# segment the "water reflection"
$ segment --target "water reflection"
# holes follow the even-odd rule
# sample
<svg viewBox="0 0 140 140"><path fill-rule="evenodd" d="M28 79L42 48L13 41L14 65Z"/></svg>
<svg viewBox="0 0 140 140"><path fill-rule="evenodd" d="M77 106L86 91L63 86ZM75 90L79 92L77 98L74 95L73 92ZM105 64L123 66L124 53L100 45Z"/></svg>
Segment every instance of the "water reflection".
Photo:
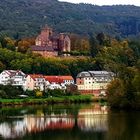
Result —
<svg viewBox="0 0 140 140"><path fill-rule="evenodd" d="M12 138L21 137L27 134L28 133L35 133L40 132L46 130L65 129L72 129L76 125L77 119L78 121L78 127L82 130L95 130L100 131L107 130L107 123L106 125L107 119L107 115L106 117L107 112L107 108L104 106L97 105L93 105L87 108L83 108L73 111L75 112L77 111L77 115L73 114L70 112L66 113L66 109L61 109L61 111L59 112L55 112L55 110L43 112L43 110L37 109L35 114L25 114L27 113L26 111L22 110L19 112L25 113L24 115L20 116L6 116L8 117L8 121L7 119L3 122L0 123L0 135L4 138Z"/></svg>
<svg viewBox="0 0 140 140"><path fill-rule="evenodd" d="M90 105L84 105L58 106L36 107L31 107L15 109L1 109L0 116L0 135L2 139L18 139L18 138L27 140L33 138L34 140L38 140L39 137L43 140L48 139L48 140L53 139L57 140L61 139L74 140L83 140L81 139L88 140L92 139L99 140L129 140L139 140L140 136L138 132L140 129L140 123L139 119L140 115L138 112L134 114L135 113L117 112L113 112L108 110L107 106L102 106L98 104Z"/></svg>
<svg viewBox="0 0 140 140"><path fill-rule="evenodd" d="M80 109L78 115L78 125L80 129L81 127L81 130L88 131L107 131L107 106L101 106L98 104L97 104L93 107L91 107L87 109Z"/></svg>

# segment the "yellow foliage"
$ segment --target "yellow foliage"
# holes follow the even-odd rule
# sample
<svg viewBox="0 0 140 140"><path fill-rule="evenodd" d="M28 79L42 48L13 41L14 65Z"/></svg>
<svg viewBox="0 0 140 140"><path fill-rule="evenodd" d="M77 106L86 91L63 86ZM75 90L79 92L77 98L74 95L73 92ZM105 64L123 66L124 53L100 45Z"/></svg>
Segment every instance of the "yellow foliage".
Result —
<svg viewBox="0 0 140 140"><path fill-rule="evenodd" d="M43 95L44 94L40 91L36 91L36 96L38 97L42 97Z"/></svg>

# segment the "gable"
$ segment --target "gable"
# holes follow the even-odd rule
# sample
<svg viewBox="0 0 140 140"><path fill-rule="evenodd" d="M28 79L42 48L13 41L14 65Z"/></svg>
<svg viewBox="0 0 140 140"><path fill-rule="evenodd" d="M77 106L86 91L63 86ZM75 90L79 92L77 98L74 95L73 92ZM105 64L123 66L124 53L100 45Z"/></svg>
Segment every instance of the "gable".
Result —
<svg viewBox="0 0 140 140"><path fill-rule="evenodd" d="M3 76L10 76L10 75L7 71L3 71L0 75Z"/></svg>

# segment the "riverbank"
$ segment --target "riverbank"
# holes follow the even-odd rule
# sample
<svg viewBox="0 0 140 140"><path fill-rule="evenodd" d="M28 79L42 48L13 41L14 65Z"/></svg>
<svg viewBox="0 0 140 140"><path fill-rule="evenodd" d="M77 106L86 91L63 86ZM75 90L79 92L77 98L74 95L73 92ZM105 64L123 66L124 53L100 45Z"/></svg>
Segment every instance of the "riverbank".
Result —
<svg viewBox="0 0 140 140"><path fill-rule="evenodd" d="M0 99L0 106L5 106L20 105L36 105L51 104L55 104L62 103L66 104L73 103L86 103L93 102L106 101L106 99L105 98L101 98L93 97L90 95L74 95L72 96L56 97L40 98L33 98L17 99Z"/></svg>

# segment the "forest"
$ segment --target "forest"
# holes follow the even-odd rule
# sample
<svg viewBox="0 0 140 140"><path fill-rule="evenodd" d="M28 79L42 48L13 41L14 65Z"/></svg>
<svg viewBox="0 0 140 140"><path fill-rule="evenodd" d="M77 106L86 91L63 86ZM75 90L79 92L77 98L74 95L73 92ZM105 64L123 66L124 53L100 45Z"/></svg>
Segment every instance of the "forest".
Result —
<svg viewBox="0 0 140 140"><path fill-rule="evenodd" d="M85 36L88 36L94 33L95 36L98 32L103 32L112 36L120 38L137 36L140 32L140 21L139 16L140 12L140 8L132 5L126 6L122 5L112 6L99 6L87 4L73 4L64 2L60 2L56 0L4 0L0 0L0 34L4 34L19 40L23 37L32 37L38 34L41 27L47 24L53 28L57 32L64 32L73 33Z"/></svg>

